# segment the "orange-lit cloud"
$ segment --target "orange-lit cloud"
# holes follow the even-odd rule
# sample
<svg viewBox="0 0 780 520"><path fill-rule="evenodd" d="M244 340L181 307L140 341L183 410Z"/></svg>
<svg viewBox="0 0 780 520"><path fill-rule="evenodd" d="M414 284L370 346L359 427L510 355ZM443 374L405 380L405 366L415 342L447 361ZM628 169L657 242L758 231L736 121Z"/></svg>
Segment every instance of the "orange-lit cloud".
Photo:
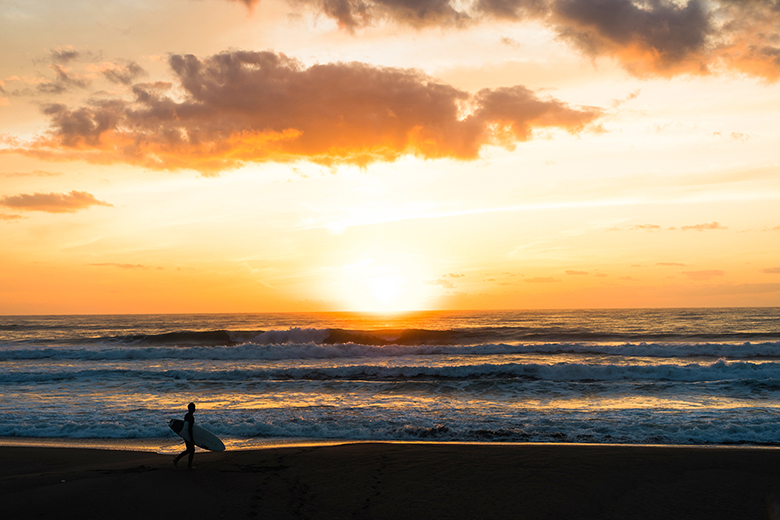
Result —
<svg viewBox="0 0 780 520"><path fill-rule="evenodd" d="M763 269L763 273L768 274L780 274L780 267L774 267L772 268L767 268Z"/></svg>
<svg viewBox="0 0 780 520"><path fill-rule="evenodd" d="M51 134L31 142L14 144L7 140L5 151L58 160L84 160L96 163L124 162L154 169L194 169L209 175L250 162L308 160L322 164L349 164L364 165L377 161L392 161L403 155L432 158L476 159L485 146L496 145L511 149L519 142L531 139L535 129L558 128L575 134L593 125L603 112L596 107L573 107L553 98L541 98L523 86L481 90L474 95L438 82L416 70L376 67L360 63L334 63L304 68L298 61L274 52L240 52L236 50L201 59L191 55L172 55L169 61L180 85L159 82L133 85L134 100L104 99L73 109L61 104L45 104L42 111L50 118Z"/></svg>
<svg viewBox="0 0 780 520"><path fill-rule="evenodd" d="M72 191L68 194L56 193L39 193L0 197L0 206L21 210L30 211L39 211L53 213L71 213L94 206L112 206L111 204L97 199L92 194L81 191Z"/></svg>

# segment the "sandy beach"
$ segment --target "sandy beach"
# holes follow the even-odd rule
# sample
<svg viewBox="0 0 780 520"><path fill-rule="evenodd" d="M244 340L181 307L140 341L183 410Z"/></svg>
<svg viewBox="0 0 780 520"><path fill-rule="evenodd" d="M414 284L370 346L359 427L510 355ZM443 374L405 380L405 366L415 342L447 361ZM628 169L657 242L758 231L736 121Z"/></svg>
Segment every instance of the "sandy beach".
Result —
<svg viewBox="0 0 780 520"><path fill-rule="evenodd" d="M377 443L196 454L196 470L174 468L171 456L154 453L70 448L0 447L0 494L5 518L198 518L340 519L345 518L388 519L410 518L453 519L525 518L530 519L729 519L776 518L780 505L780 449L566 445L520 445L404 444Z"/></svg>

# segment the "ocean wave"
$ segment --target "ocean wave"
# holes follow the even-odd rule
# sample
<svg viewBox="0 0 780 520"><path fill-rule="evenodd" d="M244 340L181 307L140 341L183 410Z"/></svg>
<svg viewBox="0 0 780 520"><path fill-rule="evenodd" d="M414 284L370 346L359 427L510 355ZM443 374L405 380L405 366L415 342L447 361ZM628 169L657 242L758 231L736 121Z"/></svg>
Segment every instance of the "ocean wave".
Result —
<svg viewBox="0 0 780 520"><path fill-rule="evenodd" d="M234 346L246 343L261 345L281 345L313 343L319 345L335 345L352 344L368 346L473 346L489 344L576 344L591 345L652 344L656 345L675 344L713 344L780 343L780 332L733 332L709 333L698 331L689 333L654 331L635 332L595 330L574 326L552 326L536 327L500 326L496 327L472 327L438 330L412 328L403 329L353 330L348 329L291 327L286 329L252 330L185 330L151 334L135 334L102 336L83 335L90 332L87 328L70 337L59 334L17 340L16 345L94 345L174 347L198 347ZM5 330L14 331L16 324L5 325Z"/></svg>
<svg viewBox="0 0 780 520"><path fill-rule="evenodd" d="M350 365L346 366L238 369L156 369L141 370L127 369L60 370L56 372L17 370L0 374L0 384L33 382L38 383L72 381L106 382L110 381L175 380L221 382L286 380L307 381L360 380L375 381L456 380L474 382L497 379L587 382L612 382L616 381L645 382L661 381L680 382L722 381L729 380L772 382L780 381L780 363L768 362L758 364L720 360L712 363L637 365L570 363L546 364L531 363L481 364L454 366L414 366Z"/></svg>
<svg viewBox="0 0 780 520"><path fill-rule="evenodd" d="M314 342L300 343L279 343L273 340L272 335L261 338L231 346L127 346L86 345L79 348L7 345L0 350L0 361L27 360L82 360L86 361L151 360L271 361L364 358L394 358L408 356L492 356L538 354L552 355L565 354L600 355L626 357L669 358L780 359L780 342L731 344L727 343L646 343L611 345L598 345L579 343L552 343L453 345L408 345L390 344L382 346L352 343L324 344ZM306 340L317 331L296 331Z"/></svg>

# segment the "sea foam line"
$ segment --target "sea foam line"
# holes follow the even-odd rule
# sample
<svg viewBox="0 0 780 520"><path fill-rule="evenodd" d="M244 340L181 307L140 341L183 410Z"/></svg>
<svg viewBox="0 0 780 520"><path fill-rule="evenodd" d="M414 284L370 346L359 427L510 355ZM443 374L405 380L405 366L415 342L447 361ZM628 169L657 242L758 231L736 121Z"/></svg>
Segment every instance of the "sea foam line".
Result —
<svg viewBox="0 0 780 520"><path fill-rule="evenodd" d="M13 344L0 345L0 361L27 360L84 360L88 361L113 360L212 360L216 361L245 360L272 360L363 358L454 355L459 356L473 356L527 354L595 354L630 357L675 358L709 357L731 359L780 358L780 342L730 344L726 343L685 343L671 344L629 343L618 345L604 345L581 343L532 343L520 344L490 343L466 346L448 345L366 345L353 343L333 344L308 343L259 344L252 341L233 346L146 346L86 345L78 347L47 347Z"/></svg>
<svg viewBox="0 0 780 520"><path fill-rule="evenodd" d="M247 369L217 369L210 367L203 369L108 369L104 368L73 370L17 370L0 373L0 383L39 383L83 380L96 382L152 380L244 381L293 380L327 381L334 380L371 380L404 381L426 379L438 380L443 379L475 381L490 379L521 379L555 381L667 381L690 382L736 380L772 383L780 381L780 362L751 363L720 360L712 363L704 363L645 365L629 365L573 363L542 364L534 363L481 364L454 366L400 366L362 365L330 367L263 368Z"/></svg>

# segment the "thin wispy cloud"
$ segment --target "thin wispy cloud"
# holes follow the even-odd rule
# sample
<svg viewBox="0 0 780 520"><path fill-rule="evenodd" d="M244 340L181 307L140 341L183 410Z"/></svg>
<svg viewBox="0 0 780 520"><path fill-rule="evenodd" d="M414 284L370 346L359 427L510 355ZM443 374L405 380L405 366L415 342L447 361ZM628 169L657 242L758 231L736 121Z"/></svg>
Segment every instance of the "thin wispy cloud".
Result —
<svg viewBox="0 0 780 520"><path fill-rule="evenodd" d="M723 276L727 273L721 270L700 270L698 271L685 271L681 273L687 277L691 280L700 281L704 281Z"/></svg>
<svg viewBox="0 0 780 520"><path fill-rule="evenodd" d="M727 227L722 225L717 222L713 221L714 222L692 225L682 226L681 230L685 231L690 230L698 231L717 230L723 230L728 229Z"/></svg>

